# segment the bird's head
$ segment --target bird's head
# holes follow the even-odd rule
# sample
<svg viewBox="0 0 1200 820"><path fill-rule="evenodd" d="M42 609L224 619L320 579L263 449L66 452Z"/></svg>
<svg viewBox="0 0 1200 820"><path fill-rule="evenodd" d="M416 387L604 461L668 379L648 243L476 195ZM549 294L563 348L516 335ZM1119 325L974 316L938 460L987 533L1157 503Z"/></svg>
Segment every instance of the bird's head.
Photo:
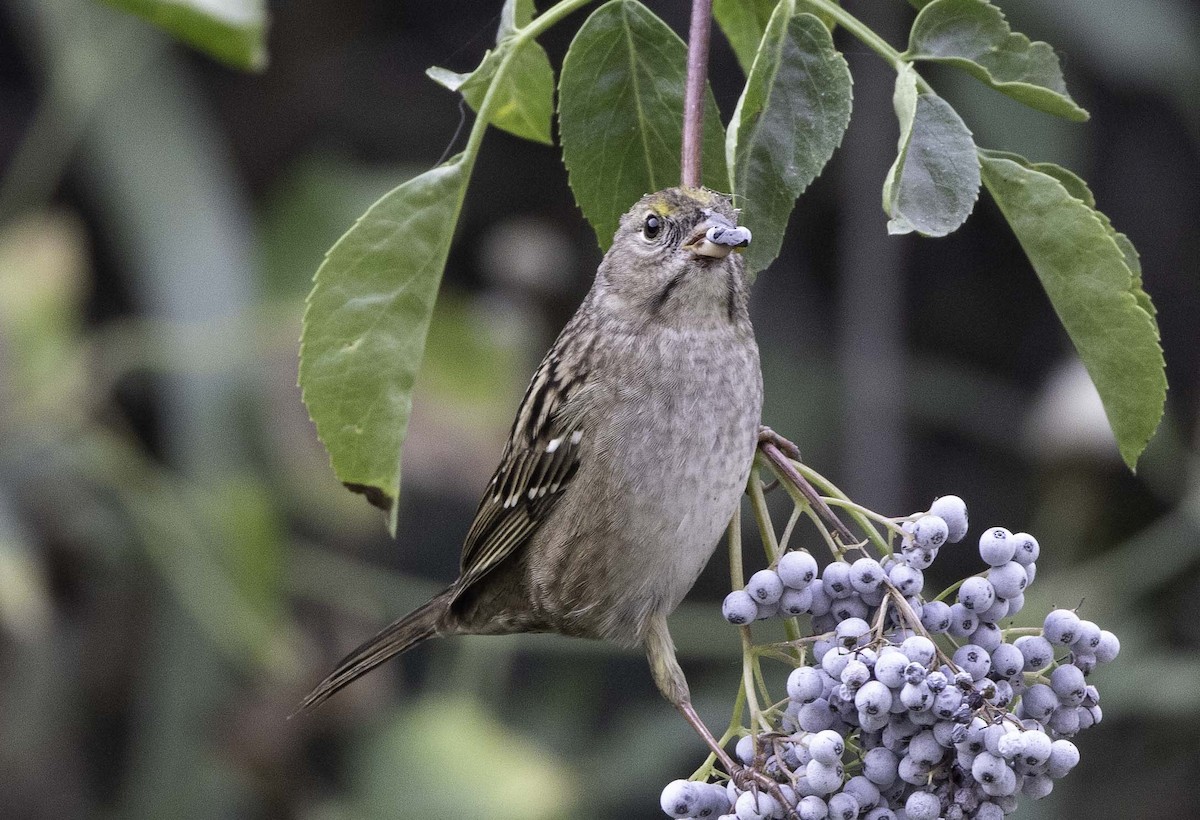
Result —
<svg viewBox="0 0 1200 820"><path fill-rule="evenodd" d="M729 322L743 313L745 298L744 264L739 251L750 243L750 230L737 225L738 214L728 197L703 188L672 188L644 196L623 217L599 272L597 285L605 290L605 296L619 301L624 311L673 324L708 323L724 315Z"/></svg>

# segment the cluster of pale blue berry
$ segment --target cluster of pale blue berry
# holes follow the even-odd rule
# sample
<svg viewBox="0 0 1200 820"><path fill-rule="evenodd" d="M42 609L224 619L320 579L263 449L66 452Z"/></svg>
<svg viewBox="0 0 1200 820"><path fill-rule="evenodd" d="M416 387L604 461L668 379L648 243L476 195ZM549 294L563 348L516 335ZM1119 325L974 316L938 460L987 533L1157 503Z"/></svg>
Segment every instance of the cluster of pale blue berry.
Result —
<svg viewBox="0 0 1200 820"><path fill-rule="evenodd" d="M994 526L979 539L979 554L990 568L926 600L923 574L944 544L962 541L968 529L965 503L954 495L936 500L929 511L903 520L901 549L879 562L870 557L830 563L822 573L808 551L788 551L773 568L758 572L724 601L725 619L738 626L773 616L809 616L812 636L800 643L809 650L787 680L787 699L764 712L773 730L746 734L737 742L735 757L754 775L716 783L676 780L663 789L660 806L673 818L844 820L996 820L1016 810L1019 797L1044 798L1080 758L1071 736L1101 720L1098 691L1085 678L1098 664L1114 660L1120 648L1115 635L1063 608L1048 613L1041 628L1002 628L999 623L1024 607L1024 591L1035 578L1039 544L1033 536Z"/></svg>

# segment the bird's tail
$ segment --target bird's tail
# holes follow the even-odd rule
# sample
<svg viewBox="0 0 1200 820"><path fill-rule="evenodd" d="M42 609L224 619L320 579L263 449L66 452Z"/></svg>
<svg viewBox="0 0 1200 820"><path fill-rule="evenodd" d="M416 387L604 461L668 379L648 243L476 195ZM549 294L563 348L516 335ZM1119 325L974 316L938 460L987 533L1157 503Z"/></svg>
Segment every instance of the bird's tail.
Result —
<svg viewBox="0 0 1200 820"><path fill-rule="evenodd" d="M445 613L453 597L451 589L447 589L422 606L391 624L347 655L325 679L304 698L298 712L312 710L345 686L391 658L436 635L438 622Z"/></svg>

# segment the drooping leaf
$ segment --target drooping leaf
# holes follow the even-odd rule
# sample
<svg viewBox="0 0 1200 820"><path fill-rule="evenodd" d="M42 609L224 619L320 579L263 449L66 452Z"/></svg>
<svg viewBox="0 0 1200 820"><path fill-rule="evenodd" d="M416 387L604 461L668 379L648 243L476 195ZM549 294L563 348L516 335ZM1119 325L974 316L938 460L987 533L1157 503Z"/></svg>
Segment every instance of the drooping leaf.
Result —
<svg viewBox="0 0 1200 820"><path fill-rule="evenodd" d="M1132 470L1162 418L1166 391L1164 364L1155 322L1134 291L1140 291L1126 253L1103 218L1054 176L1003 156L982 156L983 179L1031 261L1053 305L1096 386L1124 460Z"/></svg>
<svg viewBox="0 0 1200 820"><path fill-rule="evenodd" d="M621 215L644 194L679 184L683 101L686 76L686 45L664 22L635 0L611 0L593 13L576 34L563 63L559 100L560 135L564 160L576 201L594 228L601 247L607 250ZM719 191L729 185L723 149L724 135L716 104L709 89L706 96L702 162L704 185Z"/></svg>
<svg viewBox="0 0 1200 820"><path fill-rule="evenodd" d="M773 12L780 0L713 0L713 17L728 40L743 72L748 75Z"/></svg>
<svg viewBox="0 0 1200 820"><path fill-rule="evenodd" d="M111 5L143 18L180 40L224 63L243 70L262 71L267 67L266 35L267 17L264 0L105 0Z"/></svg>
<svg viewBox="0 0 1200 820"><path fill-rule="evenodd" d="M554 72L544 49L534 39L520 40L512 37L513 27L527 24L532 15L531 3L509 1L502 16L497 49L488 52L474 72L456 73L440 67L430 67L426 73L430 78L452 91L460 92L473 110L479 111L502 62L511 53L508 65L494 93L498 95L490 110L489 123L516 136L545 144L552 144L551 123L553 112Z"/></svg>
<svg viewBox="0 0 1200 820"><path fill-rule="evenodd" d="M302 332L299 381L306 404L338 478L351 489L364 493L373 504L391 510L393 531L400 478L400 455L412 406L412 391L422 357L433 306L473 163L473 156L459 155L401 185L376 202L332 248L319 269L307 305Z"/></svg>
<svg viewBox="0 0 1200 820"><path fill-rule="evenodd" d="M1025 167L1048 175L1058 180L1071 195L1092 210L1122 252L1126 265L1132 274L1131 291L1142 308L1154 319L1157 311L1150 298L1143 288L1139 254L1127 236L1115 229L1107 215L1096 209L1096 201L1086 182L1080 177L1067 169L1052 163L1033 163L1018 154L986 149L980 149L981 157L1011 160Z"/></svg>
<svg viewBox="0 0 1200 820"><path fill-rule="evenodd" d="M918 92L916 76L911 66L906 65L898 72L894 97L894 105L900 125L898 154L885 181L883 192L884 210L889 214L888 233L902 234L914 231L930 236L943 236L957 229L970 214L977 198L980 182L979 161L971 133L951 106L935 94Z"/></svg>
<svg viewBox="0 0 1200 820"><path fill-rule="evenodd" d="M819 174L840 142L851 117L851 72L835 46L827 26L811 14L794 15L795 0L781 0L772 16L728 130L726 149L735 201L742 210L742 223L753 230L754 240L745 253L748 268L754 272L764 269L777 257L787 224L797 198Z"/></svg>
<svg viewBox="0 0 1200 820"><path fill-rule="evenodd" d="M985 0L935 0L923 8L913 25L905 58L947 63L963 70L992 87L1030 107L1075 121L1088 120L1088 113L1069 96L1057 55L1049 44L1012 32L1001 10Z"/></svg>

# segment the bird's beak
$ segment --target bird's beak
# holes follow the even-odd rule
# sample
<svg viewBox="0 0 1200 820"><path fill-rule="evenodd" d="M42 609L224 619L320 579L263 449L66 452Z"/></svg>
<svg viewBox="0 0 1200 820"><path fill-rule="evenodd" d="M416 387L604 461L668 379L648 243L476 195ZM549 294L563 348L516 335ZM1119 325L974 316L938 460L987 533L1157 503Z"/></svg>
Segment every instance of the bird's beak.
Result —
<svg viewBox="0 0 1200 820"><path fill-rule="evenodd" d="M751 242L751 233L749 229L737 226L721 215L713 213L707 216L705 220L698 225L692 236L684 246L696 255L714 258L725 258L732 250L746 248Z"/></svg>

